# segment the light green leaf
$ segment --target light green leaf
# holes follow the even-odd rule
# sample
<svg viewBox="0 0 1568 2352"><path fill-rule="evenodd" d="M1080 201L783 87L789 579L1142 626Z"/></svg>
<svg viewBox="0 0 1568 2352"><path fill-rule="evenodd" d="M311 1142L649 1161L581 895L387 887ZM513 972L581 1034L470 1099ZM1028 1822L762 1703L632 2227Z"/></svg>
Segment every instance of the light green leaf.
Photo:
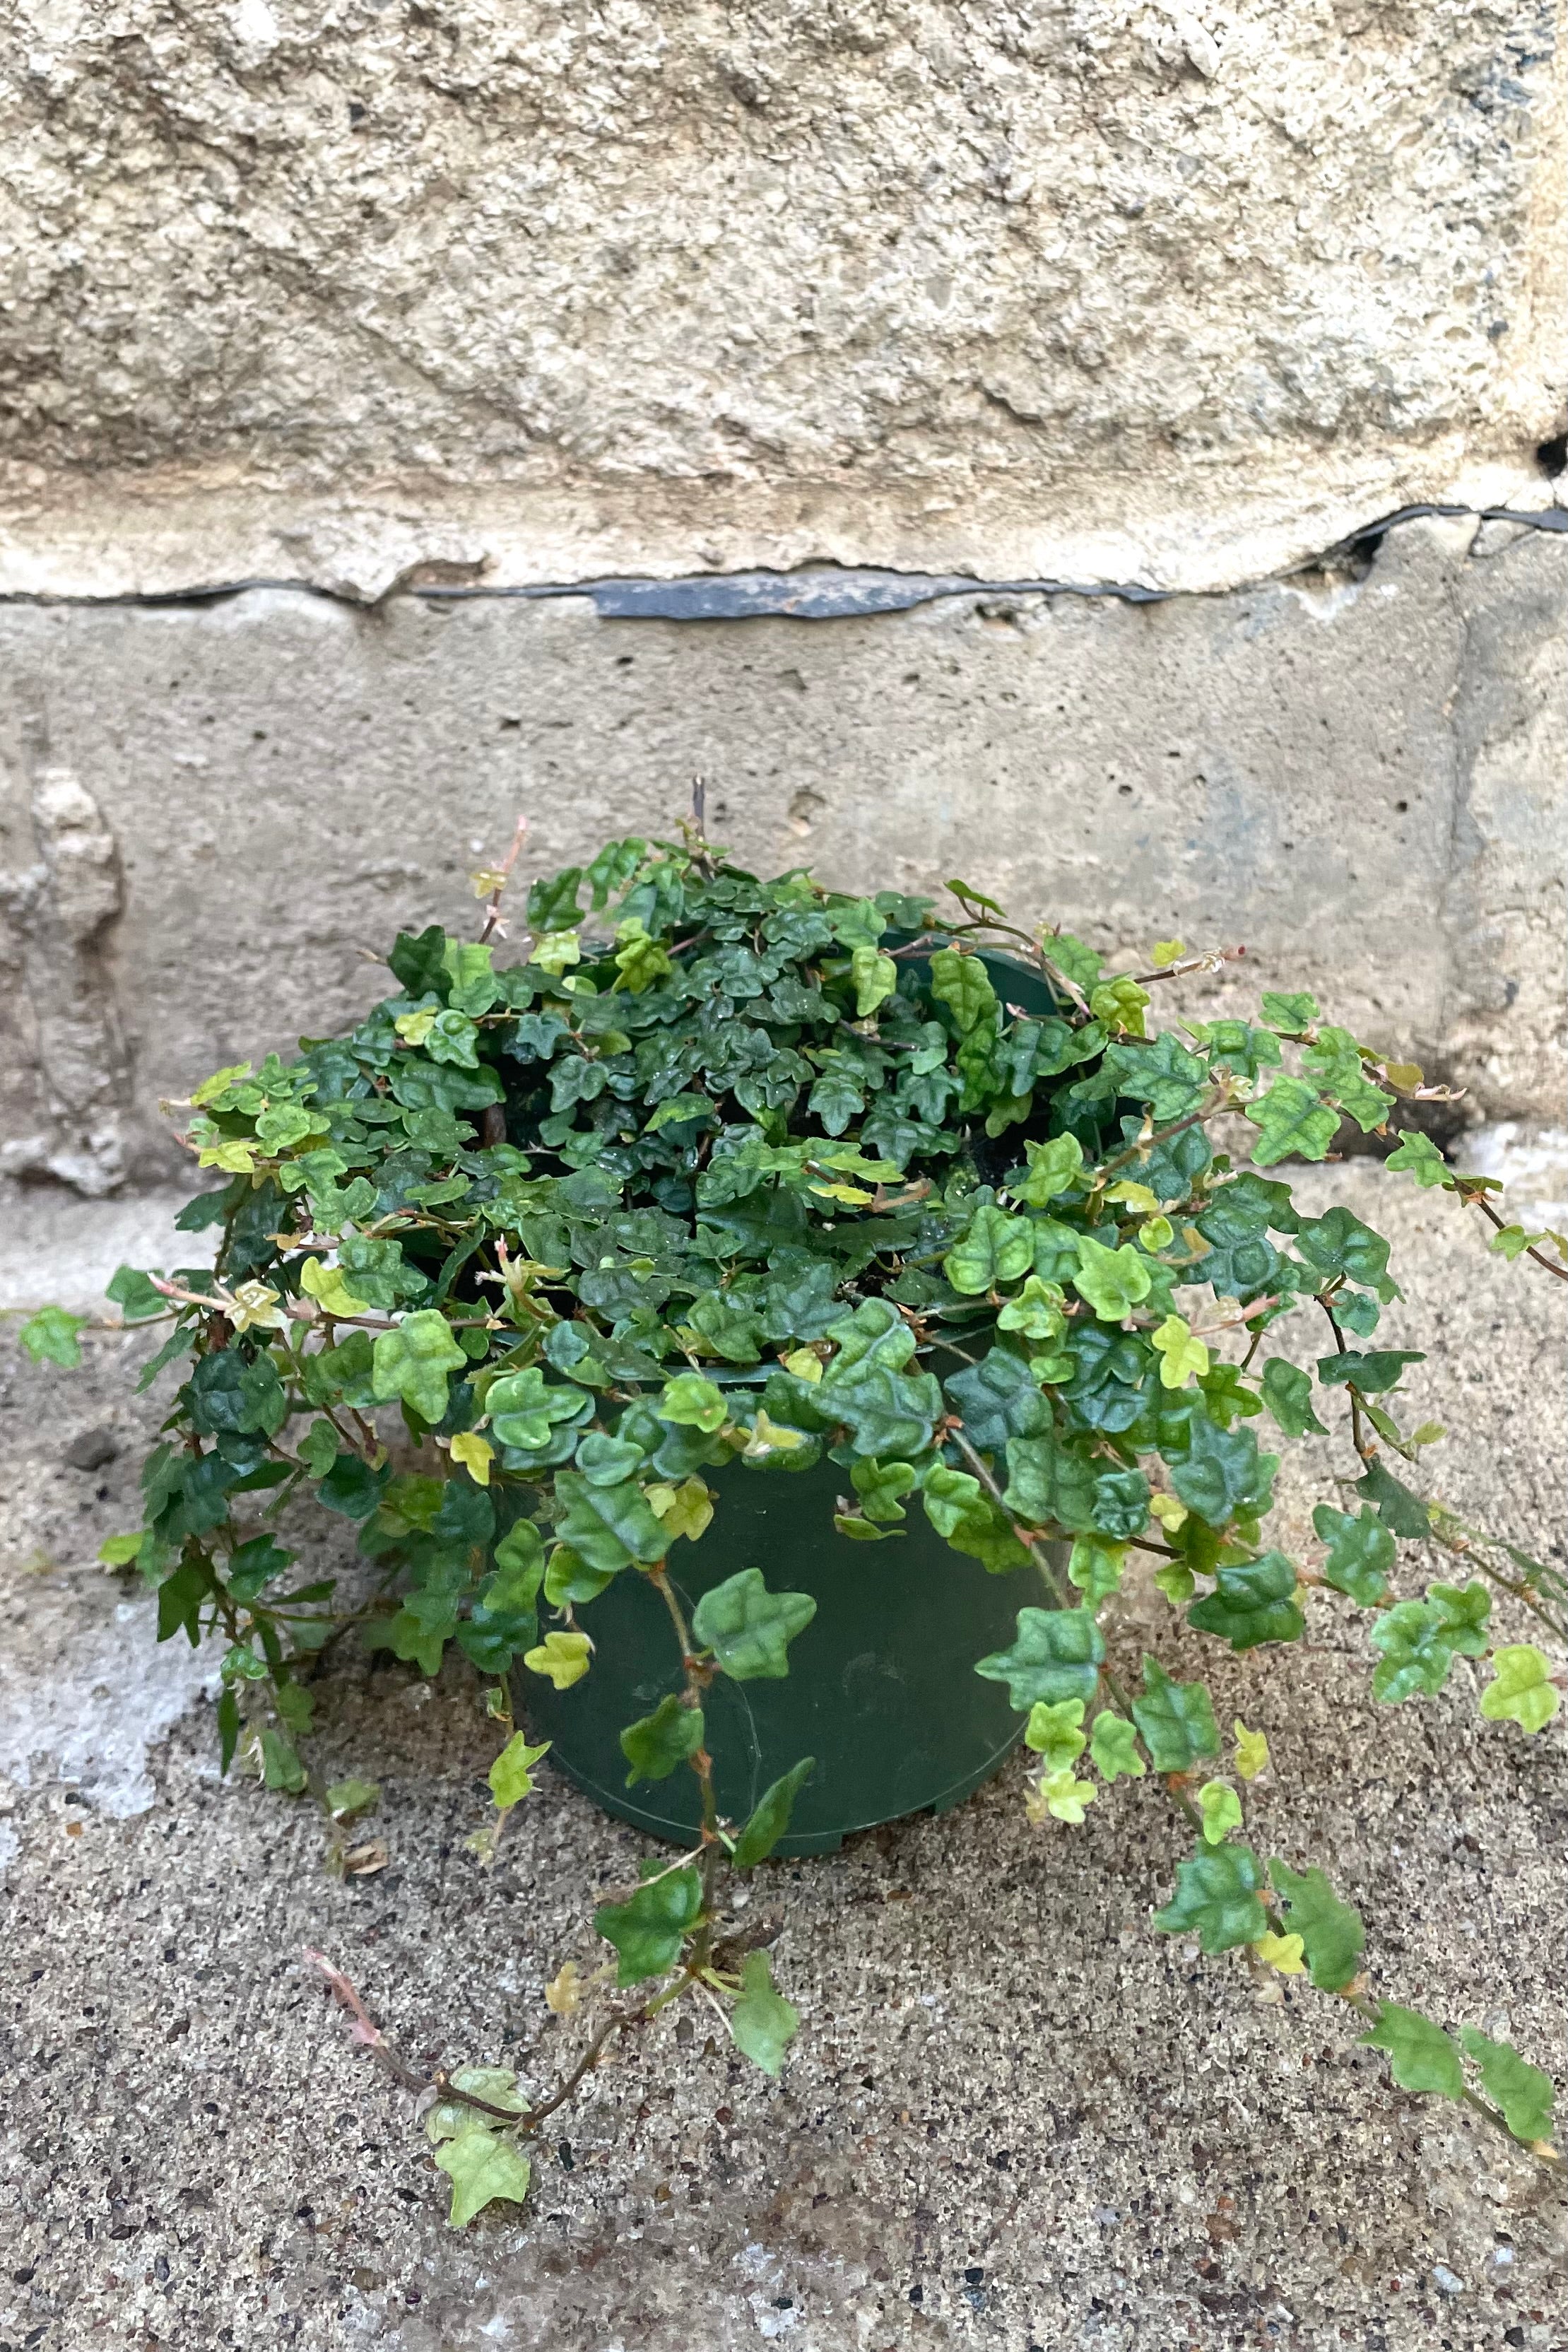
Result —
<svg viewBox="0 0 1568 2352"><path fill-rule="evenodd" d="M1040 1702L1051 1704L1075 1697L1087 1703L1095 1694L1105 1650L1103 1638L1091 1612L1085 1609L1051 1611L1025 1607L1017 1613L1017 1638L1009 1650L983 1658L974 1670L986 1679L1008 1683L1011 1705L1022 1713Z"/></svg>
<svg viewBox="0 0 1568 2352"><path fill-rule="evenodd" d="M1490 1720L1513 1719L1528 1733L1539 1732L1556 1715L1560 1702L1559 1694L1551 1680L1549 1661L1531 1643L1503 1646L1493 1654L1494 1679L1482 1695L1479 1713Z"/></svg>
<svg viewBox="0 0 1568 2352"><path fill-rule="evenodd" d="M1209 1352L1205 1344L1194 1337L1186 1319L1173 1312L1150 1334L1151 1345L1160 1354L1160 1384L1166 1390L1180 1390L1209 1370Z"/></svg>
<svg viewBox="0 0 1568 2352"><path fill-rule="evenodd" d="M81 1353L78 1333L88 1325L91 1318L74 1314L57 1306L50 1305L38 1310L20 1326L18 1335L22 1347L34 1362L51 1361L63 1369L74 1370L80 1366Z"/></svg>
<svg viewBox="0 0 1568 2352"><path fill-rule="evenodd" d="M983 1019L998 1009L995 991L982 963L977 956L962 954L952 949L940 949L932 953L929 965L932 996L951 1010L960 1034L967 1035Z"/></svg>
<svg viewBox="0 0 1568 2352"><path fill-rule="evenodd" d="M1364 1944L1364 1932L1359 1912L1335 1895L1324 1873L1316 1867L1299 1874L1277 1858L1270 1863L1270 1881L1286 1904L1285 1921L1288 1930L1301 1937L1315 1988L1336 1992L1350 1985L1357 1974Z"/></svg>
<svg viewBox="0 0 1568 2352"><path fill-rule="evenodd" d="M1069 1131L1044 1143L1027 1139L1024 1146L1029 1172L1022 1184L1010 1187L1017 1198L1034 1207L1046 1207L1051 1200L1078 1186L1083 1169L1083 1153L1079 1139Z"/></svg>
<svg viewBox="0 0 1568 2352"><path fill-rule="evenodd" d="M333 1820L347 1820L370 1811L379 1803L381 1793L379 1784L361 1778L350 1777L330 1784L326 1791L328 1807Z"/></svg>
<svg viewBox="0 0 1568 2352"><path fill-rule="evenodd" d="M871 1459L852 1464L851 1476L867 1518L881 1522L903 1521L906 1517L902 1498L919 1484L919 1475L911 1465L904 1462L885 1463Z"/></svg>
<svg viewBox="0 0 1568 2352"><path fill-rule="evenodd" d="M579 933L574 929L547 932L539 938L528 959L528 963L538 965L553 975L558 975L582 960Z"/></svg>
<svg viewBox="0 0 1568 2352"><path fill-rule="evenodd" d="M1262 1868L1252 1850L1245 1844L1227 1843L1216 1847L1201 1846L1194 1858L1176 1864L1177 1892L1170 1903L1154 1915L1154 1926L1164 1933L1197 1933L1204 1954L1213 1957L1236 1947L1253 1943L1269 1931L1269 1918L1258 1894L1264 1882Z"/></svg>
<svg viewBox="0 0 1568 2352"><path fill-rule="evenodd" d="M1045 1283L1038 1275L1030 1273L1019 1292L1003 1306L997 1318L999 1329L1021 1332L1025 1337L1037 1341L1061 1338L1066 1327L1063 1293L1056 1283ZM1070 1375L1071 1368L1071 1360L1063 1359Z"/></svg>
<svg viewBox="0 0 1568 2352"><path fill-rule="evenodd" d="M697 1374L684 1373L666 1382L655 1410L660 1419L678 1424L695 1427L707 1434L721 1429L729 1414L723 1392L715 1383Z"/></svg>
<svg viewBox="0 0 1568 2352"><path fill-rule="evenodd" d="M1129 1244L1112 1250L1085 1234L1078 1237L1079 1268L1071 1277L1073 1286L1103 1321L1122 1322L1131 1315L1133 1308L1149 1296L1154 1278L1146 1255Z"/></svg>
<svg viewBox="0 0 1568 2352"><path fill-rule="evenodd" d="M1392 2077L1401 2088L1458 2099L1463 2096L1465 2086L1460 2052L1448 2034L1420 2014L1396 2004L1383 2002L1376 2026L1361 2039L1363 2045L1383 2049L1390 2055Z"/></svg>
<svg viewBox="0 0 1568 2352"><path fill-rule="evenodd" d="M1197 1793L1201 1814L1201 1834L1209 1846L1223 1843L1231 1831L1242 1826L1242 1810L1238 1794L1227 1782L1210 1780Z"/></svg>
<svg viewBox="0 0 1568 2352"><path fill-rule="evenodd" d="M755 1949L747 1954L743 1965L741 1995L730 2015L730 2029L737 2047L766 2074L776 2077L800 2021L798 2011L775 1989L767 1953Z"/></svg>
<svg viewBox="0 0 1568 2352"><path fill-rule="evenodd" d="M376 1336L372 1352L372 1386L375 1396L382 1401L399 1399L428 1424L440 1423L447 1410L447 1373L465 1365L467 1360L443 1313L433 1308L408 1314L394 1328Z"/></svg>
<svg viewBox="0 0 1568 2352"><path fill-rule="evenodd" d="M475 2121L436 2149L434 2162L453 2181L449 2221L454 2228L463 2228L491 2201L503 2200L520 2204L526 2199L531 2178L530 2161L508 2140Z"/></svg>
<svg viewBox="0 0 1568 2352"><path fill-rule="evenodd" d="M557 1692L568 1689L588 1674L591 1646L589 1636L578 1631L551 1630L546 1636L542 1643L524 1653L523 1664L530 1671L550 1680Z"/></svg>
<svg viewBox="0 0 1568 2352"><path fill-rule="evenodd" d="M1418 1186L1425 1190L1436 1187L1451 1188L1454 1181L1452 1173L1431 1139L1418 1130L1409 1130L1403 1134L1397 1149L1389 1155L1385 1164L1389 1170L1410 1173Z"/></svg>
<svg viewBox="0 0 1568 2352"><path fill-rule="evenodd" d="M533 1791L535 1784L530 1769L549 1751L551 1742L530 1746L520 1731L513 1736L494 1760L486 1777L497 1806L507 1811Z"/></svg>
<svg viewBox="0 0 1568 2352"><path fill-rule="evenodd" d="M1088 1742L1080 1727L1084 1713L1084 1700L1076 1697L1051 1704L1037 1701L1030 1710L1025 1731L1025 1745L1042 1757L1047 1769L1053 1772L1073 1765Z"/></svg>
<svg viewBox="0 0 1568 2352"><path fill-rule="evenodd" d="M1109 1783L1120 1777L1145 1778L1146 1769L1137 1749L1134 1726L1111 1710L1102 1710L1096 1717L1091 1731L1090 1754L1094 1767Z"/></svg>
<svg viewBox="0 0 1568 2352"><path fill-rule="evenodd" d="M852 948L851 961L852 975L856 991L856 1017L866 1019L896 988L898 975L896 963L891 956L881 952L873 946L862 944Z"/></svg>
<svg viewBox="0 0 1568 2352"><path fill-rule="evenodd" d="M1523 2059L1511 2042L1495 2041L1473 2027L1462 2027L1459 2037L1465 2052L1478 2066L1486 2094L1502 2112L1510 2132L1525 2145L1551 2140L1552 2135L1554 2088L1549 2074Z"/></svg>
<svg viewBox="0 0 1568 2352"><path fill-rule="evenodd" d="M692 1631L698 1643L713 1650L721 1669L737 1680L785 1677L789 1672L787 1644L810 1622L816 1612L816 1601L804 1593L769 1591L759 1569L745 1570L704 1594L692 1616Z"/></svg>
<svg viewBox="0 0 1568 2352"><path fill-rule="evenodd" d="M982 1205L976 1213L965 1235L944 1260L944 1270L954 1287L966 1295L979 1295L1022 1277L1033 1265L1034 1230L1030 1221L1010 1214L993 1205Z"/></svg>
<svg viewBox="0 0 1568 2352"><path fill-rule="evenodd" d="M1097 1791L1092 1782L1077 1780L1070 1766L1042 1774L1027 1803L1030 1817L1037 1822L1042 1814L1073 1826L1082 1825L1087 1806L1096 1801Z"/></svg>
<svg viewBox="0 0 1568 2352"><path fill-rule="evenodd" d="M1236 1769L1244 1780L1250 1782L1269 1768L1270 1759L1268 1739L1264 1733L1249 1729L1239 1717L1233 1720Z"/></svg>
<svg viewBox="0 0 1568 2352"><path fill-rule="evenodd" d="M662 1699L652 1714L631 1725L620 1733L620 1745L630 1765L626 1785L632 1788L640 1780L659 1780L668 1777L679 1765L689 1760L703 1746L706 1724L702 1708L686 1706L683 1694L671 1693Z"/></svg>
<svg viewBox="0 0 1568 2352"><path fill-rule="evenodd" d="M1073 1543L1068 1570L1071 1582L1084 1594L1085 1606L1095 1611L1105 1598L1120 1588L1128 1545L1093 1533L1077 1536Z"/></svg>

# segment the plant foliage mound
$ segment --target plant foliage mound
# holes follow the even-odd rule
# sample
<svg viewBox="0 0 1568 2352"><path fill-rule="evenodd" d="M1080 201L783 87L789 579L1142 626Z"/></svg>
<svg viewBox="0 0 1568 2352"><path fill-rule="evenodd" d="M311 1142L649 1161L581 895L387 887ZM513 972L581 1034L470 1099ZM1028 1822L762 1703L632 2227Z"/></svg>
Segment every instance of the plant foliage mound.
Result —
<svg viewBox="0 0 1568 2352"><path fill-rule="evenodd" d="M582 2056L548 2093L499 2068L441 2075L426 2126L453 2183L453 2220L527 2189L526 2141L616 2035L697 1990L721 2002L740 2051L777 2073L798 2018L725 1895L785 1834L807 1757L741 1822L718 1811L704 1711L715 1678L781 1677L815 1604L746 1569L708 1591L687 1623L664 1564L708 1532L725 1465L778 1478L828 1456L846 1473L841 1532L887 1541L919 1511L946 1543L1001 1576L1029 1566L1010 1646L954 1665L1005 1684L1038 1762L1026 1799L1034 1820L1075 1826L1124 1780L1159 1785L1192 1841L1155 1927L1352 2004L1402 2084L1460 2098L1548 2156L1552 2085L1535 2065L1468 2025L1458 2038L1369 1989L1359 1915L1320 1870L1260 1857L1247 1840L1245 1788L1269 1762L1262 1731L1222 1733L1207 1685L1154 1656L1113 1659L1099 1618L1140 1552L1184 1626L1233 1653L1298 1643L1314 1609L1358 1611L1371 1693L1392 1706L1430 1700L1461 1659L1486 1663L1481 1715L1537 1733L1557 1710L1561 1670L1534 1643L1493 1636L1497 1588L1563 1638L1563 1580L1427 1506L1406 1475L1439 1432L1400 1422L1406 1349L1378 1344L1383 1309L1398 1297L1386 1244L1344 1206L1303 1214L1276 1169L1327 1155L1343 1120L1374 1131L1429 1088L1322 1018L1310 995L1264 992L1257 1015L1150 1026L1184 973L1222 962L1163 943L1145 974L1112 973L1074 937L1018 929L978 891L954 882L948 919L922 896L834 894L800 871L761 882L688 832L681 842L620 841L528 890L526 934L497 969L498 872L483 943L403 934L389 958L397 989L350 1034L216 1074L193 1095L185 1141L216 1181L177 1222L218 1235L215 1267L120 1273L110 1295L126 1320L172 1324L144 1376L179 1383L162 1440L144 1467L145 1525L108 1548L157 1592L160 1637L222 1642L221 1746L285 1791L311 1788L340 1826L374 1805L372 1783L322 1784L308 1759L317 1663L348 1627L431 1676L452 1650L486 1679L507 1739L491 1777L497 1813L473 1843L487 1859L544 1752L512 1725L512 1693L538 1676L565 1690L594 1671L594 1602L617 1578L645 1578L662 1595L683 1686L622 1734L632 1780L694 1771L704 1801L696 1857L655 1862L593 1921L611 1956L598 1979L564 1967L549 2004L593 2025ZM1340 1449L1311 1559L1290 1559L1265 1534L1281 1443L1305 1439ZM356 1578L301 1577L282 1531L308 1498L358 1538ZM1456 1178L1424 1135L1409 1132L1389 1163L1498 1217L1480 1179ZM47 1308L23 1334L35 1353L73 1361L80 1319ZM1498 1244L1558 1270L1555 1238L1502 1226ZM1027 966L1050 1011L1030 1014L1009 1001L1009 972ZM1453 1580L1419 1581L1423 1549L1436 1541L1460 1560ZM374 1866L339 1826L339 1866Z"/></svg>

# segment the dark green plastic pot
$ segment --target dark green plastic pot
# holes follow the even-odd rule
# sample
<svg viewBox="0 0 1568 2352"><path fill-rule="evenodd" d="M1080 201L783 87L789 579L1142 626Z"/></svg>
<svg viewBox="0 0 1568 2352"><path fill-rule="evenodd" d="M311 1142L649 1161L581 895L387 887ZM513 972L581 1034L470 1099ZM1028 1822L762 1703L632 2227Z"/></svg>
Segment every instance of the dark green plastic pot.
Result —
<svg viewBox="0 0 1568 2352"><path fill-rule="evenodd" d="M670 1582L688 1617L704 1592L743 1568L760 1568L769 1589L808 1592L817 1602L816 1616L790 1645L788 1677L739 1683L716 1675L704 1702L720 1811L743 1822L767 1787L808 1754L817 1760L777 1852L797 1856L833 1851L846 1834L920 1811L942 1811L959 1802L998 1769L1020 1738L1024 1720L1010 1706L1006 1687L976 1675L976 1661L1013 1643L1019 1608L1051 1604L1033 1567L994 1575L940 1539L913 1499L904 1530L878 1544L846 1539L831 1525L838 1494L853 1495L847 1471L827 1460L800 1474L734 1465L706 1474L718 1497L713 1527L698 1546L680 1545L669 1566ZM697 1783L688 1769L630 1790L619 1733L683 1684L674 1632L664 1601L643 1575L625 1570L580 1616L596 1644L590 1675L560 1694L533 1675L517 1677L533 1737L552 1740L551 1760L601 1807L649 1833L692 1845L700 1816Z"/></svg>
<svg viewBox="0 0 1568 2352"><path fill-rule="evenodd" d="M790 1644L788 1677L742 1683L716 1675L704 1704L720 1811L743 1822L768 1785L807 1755L817 1760L776 1852L789 1857L834 1851L847 1834L910 1814L956 1806L995 1772L1021 1738L1023 1724L1002 1685L975 1675L976 1661L1013 1643L1019 1608L1051 1604L1033 1567L994 1575L940 1539L913 1497L902 1529L879 1544L846 1539L832 1526L838 1496L853 1496L848 1471L826 1459L803 1473L732 1465L706 1473L717 1496L714 1526L697 1547L682 1544L672 1557L669 1578L688 1619L702 1593L745 1568L760 1568L769 1589L807 1592L818 1604L813 1621ZM581 1615L596 1646L590 1675L563 1693L528 1674L515 1677L533 1735L552 1740L551 1760L605 1811L676 1844L695 1845L701 1810L695 1777L684 1767L665 1780L630 1787L619 1734L683 1683L673 1630L663 1600L641 1574L624 1571ZM1039 1018L1058 1009L1040 973L1005 956L983 957L1002 1001Z"/></svg>

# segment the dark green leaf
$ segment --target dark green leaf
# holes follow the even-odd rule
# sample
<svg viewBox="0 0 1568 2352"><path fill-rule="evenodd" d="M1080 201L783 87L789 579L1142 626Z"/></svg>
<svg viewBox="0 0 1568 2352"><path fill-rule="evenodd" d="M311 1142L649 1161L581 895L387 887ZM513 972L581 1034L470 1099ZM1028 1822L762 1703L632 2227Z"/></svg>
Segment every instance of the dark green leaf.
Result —
<svg viewBox="0 0 1568 2352"><path fill-rule="evenodd" d="M1264 1643L1294 1641L1304 1632L1304 1620L1293 1599L1298 1576L1293 1562L1276 1549L1247 1562L1218 1568L1216 1591L1187 1610L1187 1618L1195 1628L1224 1638L1238 1654Z"/></svg>
<svg viewBox="0 0 1568 2352"><path fill-rule="evenodd" d="M619 1957L617 1984L623 1990L667 1970L678 1960L685 1937L702 1914L702 1884L696 1869L685 1867L653 1878L624 1903L601 1905L594 1913L595 1931L616 1948ZM643 1864L644 1874L660 1874L664 1865L653 1860Z"/></svg>
<svg viewBox="0 0 1568 2352"><path fill-rule="evenodd" d="M1214 1957L1228 1949L1253 1943L1269 1931L1269 1920L1259 1892L1265 1883L1263 1869L1252 1849L1244 1844L1230 1843L1201 1847L1193 1858L1176 1864L1177 1892L1170 1903L1154 1915L1155 1927L1166 1934L1197 1933L1204 1954Z"/></svg>
<svg viewBox="0 0 1568 2352"><path fill-rule="evenodd" d="M1197 1761L1219 1755L1219 1738L1207 1689L1201 1682L1180 1684L1174 1682L1154 1658L1145 1656L1143 1695L1131 1702L1131 1711L1156 1772L1187 1771Z"/></svg>
<svg viewBox="0 0 1568 2352"><path fill-rule="evenodd" d="M1087 1704L1094 1696L1105 1652L1103 1638L1090 1611L1082 1609L1055 1611L1024 1607L1017 1614L1017 1638L1010 1648L980 1660L974 1670L987 1679L1008 1683L1011 1706L1025 1713L1038 1702L1052 1704L1077 1696Z"/></svg>
<svg viewBox="0 0 1568 2352"><path fill-rule="evenodd" d="M620 1745L631 1767L626 1782L628 1789L643 1780L666 1779L680 1764L687 1761L704 1746L705 1724L703 1709L685 1705L683 1694L671 1694L663 1698L653 1713L630 1726L620 1734Z"/></svg>
<svg viewBox="0 0 1568 2352"><path fill-rule="evenodd" d="M1339 1991L1351 1984L1358 1970L1365 1937L1359 1912L1335 1896L1325 1874L1315 1867L1299 1874L1281 1860L1270 1863L1270 1881L1286 1903L1284 1931L1300 1935L1313 1985L1322 1990Z"/></svg>
<svg viewBox="0 0 1568 2352"><path fill-rule="evenodd" d="M813 1769L815 1759L806 1757L766 1790L737 1838L732 1858L735 1867L750 1869L768 1857L788 1829L795 1800Z"/></svg>
<svg viewBox="0 0 1568 2352"><path fill-rule="evenodd" d="M713 1650L720 1668L736 1680L784 1677L789 1673L788 1643L810 1623L816 1612L816 1601L804 1593L769 1591L759 1570L750 1569L741 1571L704 1594L692 1616L692 1631L698 1643Z"/></svg>
<svg viewBox="0 0 1568 2352"><path fill-rule="evenodd" d="M1330 1548L1322 1570L1328 1583L1365 1607L1376 1606L1388 1593L1388 1577L1396 1559L1394 1537L1370 1509L1364 1509L1359 1517L1343 1514L1322 1503L1313 1509L1314 1531Z"/></svg>

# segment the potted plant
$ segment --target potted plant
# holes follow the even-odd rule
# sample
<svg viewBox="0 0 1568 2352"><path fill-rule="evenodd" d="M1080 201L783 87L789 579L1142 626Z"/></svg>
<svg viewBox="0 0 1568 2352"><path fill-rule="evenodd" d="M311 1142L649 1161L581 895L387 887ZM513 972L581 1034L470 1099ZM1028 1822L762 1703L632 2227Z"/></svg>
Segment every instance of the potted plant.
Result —
<svg viewBox="0 0 1568 2352"><path fill-rule="evenodd" d="M176 1222L218 1236L214 1266L118 1274L109 1294L125 1320L171 1326L146 1373L178 1388L143 1478L146 1525L105 1548L157 1592L159 1637L222 1642L221 1756L323 1804L340 1868L374 1785L323 1782L308 1760L316 1664L348 1628L429 1676L454 1653L486 1681L503 1738L477 1854L489 1859L546 1752L596 1799L666 1842L593 1919L610 1956L597 1980L563 1969L549 2005L582 2016L587 2040L551 2089L485 2066L423 2078L371 2023L347 1979L313 1955L391 2072L419 2090L457 2221L528 2187L528 2140L616 2038L693 1994L716 1999L742 2053L776 2073L799 2021L731 1880L895 1813L957 1801L1023 1739L1031 1817L1070 1829L1128 1780L1162 1790L1192 1842L1155 1926L1352 2005L1402 2085L1461 2099L1552 2164L1550 2079L1513 2046L1379 1999L1364 1969L1361 1917L1322 1872L1260 1857L1247 1839L1244 1790L1268 1759L1262 1729L1221 1730L1204 1680L1111 1651L1100 1615L1141 1555L1174 1616L1233 1652L1297 1642L1314 1607L1363 1611L1373 1694L1399 1706L1439 1691L1456 1655L1490 1660L1481 1714L1533 1734L1557 1711L1561 1669L1535 1643L1493 1633L1493 1590L1564 1640L1564 1580L1422 1502L1404 1474L1434 1434L1398 1419L1406 1351L1376 1345L1381 1309L1397 1296L1385 1243L1345 1207L1303 1214L1277 1169L1327 1155L1344 1119L1371 1133L1437 1091L1324 1020L1310 995L1264 992L1258 1015L1151 1024L1182 977L1241 954L1157 945L1148 971L1113 974L1075 937L1019 929L982 893L841 895L800 872L758 881L706 843L698 816L675 841L614 840L591 864L532 882L525 930L498 966L505 866L475 877L488 904L479 941L402 934L389 958L397 989L350 1034L217 1073L192 1097L183 1140L214 1179ZM1291 1559L1266 1535L1279 1440L1337 1447L1339 1485L1314 1514L1318 1557ZM1564 1274L1560 1239L1523 1234L1412 1126L1388 1162L1490 1218L1501 1252ZM303 1510L329 1514L358 1547L354 1571L298 1581L287 1533ZM48 1307L22 1334L34 1354L75 1361L83 1319ZM1412 1589L1406 1546L1452 1552L1455 1578Z"/></svg>

